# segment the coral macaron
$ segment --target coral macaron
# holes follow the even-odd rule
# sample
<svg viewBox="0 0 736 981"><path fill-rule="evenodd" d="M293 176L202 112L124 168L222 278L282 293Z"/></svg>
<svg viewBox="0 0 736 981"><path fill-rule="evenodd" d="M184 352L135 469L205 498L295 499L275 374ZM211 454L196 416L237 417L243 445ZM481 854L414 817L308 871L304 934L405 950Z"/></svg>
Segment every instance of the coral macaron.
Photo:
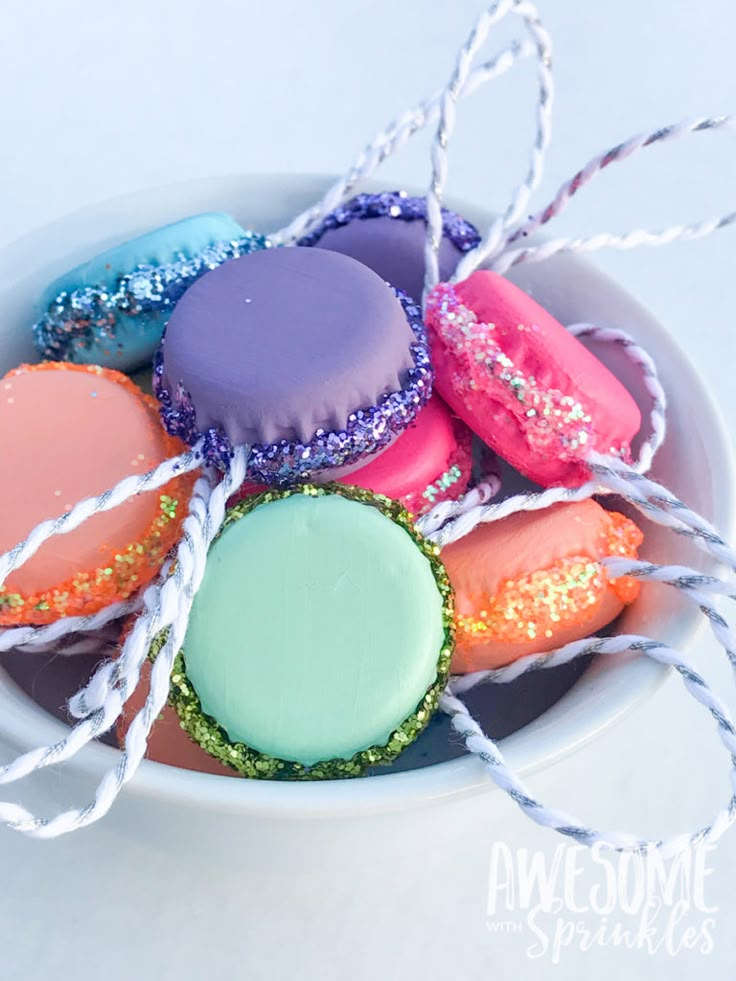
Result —
<svg viewBox="0 0 736 981"><path fill-rule="evenodd" d="M610 371L542 307L506 279L490 271L479 271L457 284L440 283L428 297L426 320L430 335L436 388L445 400L482 440L524 475L543 486L583 484L591 476L585 461L591 451L629 459L631 442L641 426L641 415L634 399Z"/></svg>
<svg viewBox="0 0 736 981"><path fill-rule="evenodd" d="M499 667L528 654L551 650L600 630L618 616L638 595L639 583L630 577L610 578L602 561L609 556L635 557L644 536L632 520L617 512L608 512L593 500L558 504L539 512L520 512L493 523L478 525L470 534L444 548L441 555L456 595L456 648L451 669L457 674Z"/></svg>
<svg viewBox="0 0 736 981"><path fill-rule="evenodd" d="M42 521L58 517L80 501L104 492L127 476L145 473L185 448L162 429L154 400L140 392L126 376L100 367L48 362L15 369L0 380L0 456L8 462L0 486L0 553L12 548ZM194 476L177 477L159 490L145 491L109 511L95 514L74 530L48 539L29 560L0 583L0 624L46 624L66 615L88 615L115 601L125 599L152 580L179 535Z"/></svg>

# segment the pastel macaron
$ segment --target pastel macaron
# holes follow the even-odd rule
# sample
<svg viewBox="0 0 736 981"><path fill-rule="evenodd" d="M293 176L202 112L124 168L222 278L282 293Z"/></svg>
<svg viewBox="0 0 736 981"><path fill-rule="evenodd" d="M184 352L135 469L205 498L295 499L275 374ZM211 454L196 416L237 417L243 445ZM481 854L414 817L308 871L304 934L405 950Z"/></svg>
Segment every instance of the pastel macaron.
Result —
<svg viewBox="0 0 736 981"><path fill-rule="evenodd" d="M548 651L601 630L638 597L639 582L631 577L611 578L601 561L609 556L635 557L644 536L632 520L617 512L608 512L592 499L579 502L558 504L541 511L520 512L496 522L478 525L469 535L443 548L442 557L456 596L456 647L452 665L453 673L465 673L503 666L527 654Z"/></svg>
<svg viewBox="0 0 736 981"><path fill-rule="evenodd" d="M0 379L0 456L7 462L0 485L0 553L12 548L40 522L58 517L83 499L100 494L132 474L142 474L185 449L179 440L168 435L161 425L155 401L139 391L125 375L101 367L49 362L15 369ZM93 515L73 531L48 539L29 560L0 583L0 624L46 624L64 616L92 614L112 602L126 599L147 584L157 573L179 535L194 477L188 475L175 478L161 489L140 493L115 509Z"/></svg>
<svg viewBox="0 0 736 981"><path fill-rule="evenodd" d="M364 491L335 484L321 487L307 485L291 491L272 491L245 501L229 511L223 529L211 547L202 583L194 601L184 644L175 664L170 699L186 732L205 752L248 777L322 779L357 775L369 767L391 761L422 732L437 705L447 679L452 650L452 594L435 546L420 538L409 515L398 505ZM164 638L159 637L150 652L153 659Z"/></svg>
<svg viewBox="0 0 736 981"><path fill-rule="evenodd" d="M559 485L576 486L591 478L585 460L591 450L629 460L632 441L641 426L641 415L634 399L614 375L567 330L523 291L496 273L480 270L457 284L442 283L433 290L427 301L426 322L430 335L437 390L459 416L496 453L530 479L543 486Z"/></svg>
<svg viewBox="0 0 736 981"><path fill-rule="evenodd" d="M383 451L408 428L430 396L432 379L426 334L419 307L357 260L324 250L294 247L254 252L215 269L195 283L180 300L171 316L155 367L155 386L166 428L192 445L203 440L203 451L210 464L226 467L236 445L249 446L249 479L271 485L284 485L316 478L334 479L359 468L373 455Z"/></svg>
<svg viewBox="0 0 736 981"><path fill-rule="evenodd" d="M116 246L78 265L52 282L43 293L38 303L38 319L33 329L36 346L44 359L107 366L129 373L150 362L173 306L189 286L207 271L231 259L268 245L265 237L243 229L232 217L222 213L203 213L159 228Z"/></svg>
<svg viewBox="0 0 736 981"><path fill-rule="evenodd" d="M426 201L425 197L411 196L402 190L360 194L328 215L316 229L302 239L299 244L332 250L352 257L362 262L390 283L418 301L422 299L425 271L424 252L426 233ZM443 208L443 232L439 249L439 268L441 281L449 280L463 255L480 243L480 236L476 228L458 214Z"/></svg>
<svg viewBox="0 0 736 981"><path fill-rule="evenodd" d="M423 515L439 502L456 500L467 490L472 474L473 454L472 433L449 409L438 395L433 395L414 422L387 450L347 476L340 478L338 482L360 487L395 500L416 517ZM233 503L267 488L247 482L234 497Z"/></svg>

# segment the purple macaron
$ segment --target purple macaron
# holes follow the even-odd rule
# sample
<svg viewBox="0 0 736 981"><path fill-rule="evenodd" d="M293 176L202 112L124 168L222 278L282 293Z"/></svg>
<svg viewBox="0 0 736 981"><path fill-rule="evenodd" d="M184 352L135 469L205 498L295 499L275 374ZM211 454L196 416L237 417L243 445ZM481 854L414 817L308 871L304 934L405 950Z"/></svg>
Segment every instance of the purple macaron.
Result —
<svg viewBox="0 0 736 981"><path fill-rule="evenodd" d="M225 468L236 445L250 446L248 478L276 486L344 476L390 445L413 420L430 395L432 382L427 340L420 309L407 295L387 285L377 274L353 258L327 250L293 247L254 253L228 263L205 275L184 294L171 316L155 366L155 386L166 428L193 446L203 436L207 462Z"/></svg>
<svg viewBox="0 0 736 981"><path fill-rule="evenodd" d="M300 240L299 245L314 246L350 256L365 264L385 280L420 302L422 295L425 269L424 250L426 231L426 201L424 197L409 196L404 190L374 194L360 194L327 216L314 231ZM448 282L463 255L480 243L480 235L476 228L459 215L443 208L443 234L439 254L440 281Z"/></svg>

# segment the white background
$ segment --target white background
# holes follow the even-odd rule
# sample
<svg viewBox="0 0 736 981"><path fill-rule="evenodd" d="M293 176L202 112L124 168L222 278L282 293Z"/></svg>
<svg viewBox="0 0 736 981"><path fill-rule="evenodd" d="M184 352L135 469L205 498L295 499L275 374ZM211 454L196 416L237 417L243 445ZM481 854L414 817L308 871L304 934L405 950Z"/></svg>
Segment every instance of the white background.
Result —
<svg viewBox="0 0 736 981"><path fill-rule="evenodd" d="M480 0L322 0L123 2L5 0L0 38L1 244L78 207L128 191L192 177L252 170L336 171L343 167L362 143L401 109L438 86L450 69L452 54L481 5ZM436 917L422 929L405 930L413 911L392 908L390 883L342 884L354 912L348 926L333 931L335 903L317 869L306 879L273 883L217 869L196 872L132 843L93 833L43 846L0 832L0 979L164 978L402 979L552 977L551 960L530 961L524 954L530 938L489 935L485 927L485 869L491 837L551 853L558 841L525 821L512 805L495 794L489 810L488 841L478 841L478 869L472 882L436 883ZM557 92L555 135L545 187L549 193L589 155L637 131L696 114L736 111L735 9L729 0L615 0L543 0L542 12L555 40ZM709 727L671 679L657 695L610 732L533 782L540 794L601 824L657 833L678 830L704 819L727 794L726 762ZM736 421L733 369L734 231L701 243L621 255L601 254L598 260L670 328L706 377L731 427ZM734 136L709 134L684 145L653 150L608 173L570 208L557 231L592 232L691 220L736 206ZM492 208L502 205L521 172L531 131L532 74L526 67L464 104L452 156L451 186L454 193ZM712 859L707 899L718 906L715 951L708 957L595 948L563 958L564 977L688 978L704 970L712 981L732 978L736 961L736 834L728 836ZM426 142L419 140L385 168L386 187L427 179ZM694 656L731 698L731 679L707 640L702 639ZM384 890L380 916L361 912L361 890Z"/></svg>

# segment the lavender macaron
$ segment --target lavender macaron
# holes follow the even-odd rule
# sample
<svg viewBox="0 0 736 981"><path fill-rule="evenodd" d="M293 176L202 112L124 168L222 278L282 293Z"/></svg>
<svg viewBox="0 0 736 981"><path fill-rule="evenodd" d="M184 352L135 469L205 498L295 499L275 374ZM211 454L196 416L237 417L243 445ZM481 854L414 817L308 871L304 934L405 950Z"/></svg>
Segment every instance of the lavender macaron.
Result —
<svg viewBox="0 0 736 981"><path fill-rule="evenodd" d="M386 280L418 301L422 298L425 265L424 252L426 229L426 201L424 197L411 196L402 190L375 194L361 193L327 216L315 230L300 240L300 245L315 246L348 255L362 262ZM443 235L439 252L440 281L448 281L463 255L480 243L479 230L455 212L443 208Z"/></svg>
<svg viewBox="0 0 736 981"><path fill-rule="evenodd" d="M408 427L431 394L432 380L426 335L419 306L357 260L328 250L294 247L253 252L207 273L184 294L171 316L155 363L154 382L166 428L192 445L202 438L207 462L225 468L236 445L250 446L248 473L249 479L280 487L311 480L329 480L346 475L389 446Z"/></svg>

